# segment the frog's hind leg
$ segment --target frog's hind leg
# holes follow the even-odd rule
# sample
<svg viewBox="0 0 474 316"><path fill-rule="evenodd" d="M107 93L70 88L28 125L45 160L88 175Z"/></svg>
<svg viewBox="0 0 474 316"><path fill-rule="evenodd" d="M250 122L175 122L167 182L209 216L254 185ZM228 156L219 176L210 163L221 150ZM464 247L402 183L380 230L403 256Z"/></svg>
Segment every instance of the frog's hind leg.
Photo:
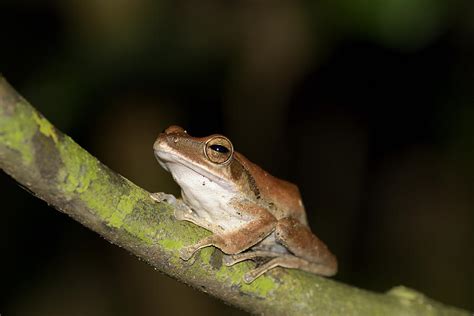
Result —
<svg viewBox="0 0 474 316"><path fill-rule="evenodd" d="M336 274L337 270L337 262L336 258L322 241L312 233L309 227L292 218L284 218L279 220L275 229L275 237L277 242L282 245L298 258L305 262L301 262L297 260L292 260L293 263L291 267L289 262L285 263L285 267L292 268L296 268L324 276L332 276Z"/></svg>
<svg viewBox="0 0 474 316"><path fill-rule="evenodd" d="M250 251L237 254L233 255L228 255L224 256L223 260L225 265L227 266L231 266L237 263L247 260L253 259L259 257L277 257L282 255L281 253L263 250L257 250L253 251Z"/></svg>
<svg viewBox="0 0 474 316"><path fill-rule="evenodd" d="M253 259L257 257L268 257L272 258L267 262L259 266L247 273L244 277L245 283L250 283L258 277L268 271L276 267L280 267L297 269L324 276L333 276L337 271L337 262L335 256L329 251L324 243L312 233L309 227L292 218L283 218L278 221L274 231L275 237L275 241L286 248L291 253L285 253L267 250L260 250L250 251L233 255L234 256L224 257L224 262L227 266L249 259Z"/></svg>
<svg viewBox="0 0 474 316"><path fill-rule="evenodd" d="M275 258L274 258L258 267L252 270L244 275L244 280L246 283L250 283L263 274L268 271L276 267L293 268L303 270L312 273L322 275L332 275L332 269L324 265L310 262L304 259L290 255L281 255Z"/></svg>

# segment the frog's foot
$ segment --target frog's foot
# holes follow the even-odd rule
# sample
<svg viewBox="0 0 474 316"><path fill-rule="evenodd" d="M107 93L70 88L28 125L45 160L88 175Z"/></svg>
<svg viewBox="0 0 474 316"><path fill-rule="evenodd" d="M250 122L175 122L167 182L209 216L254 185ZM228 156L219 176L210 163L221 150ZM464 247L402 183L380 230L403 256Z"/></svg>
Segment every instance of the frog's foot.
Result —
<svg viewBox="0 0 474 316"><path fill-rule="evenodd" d="M206 237L199 241L195 244L185 247L180 250L180 258L186 261L190 260L198 250L209 246L214 245L219 238L214 235L213 235Z"/></svg>
<svg viewBox="0 0 474 316"><path fill-rule="evenodd" d="M192 209L187 205L180 199L177 199L174 195L161 192L151 193L150 196L153 200L159 203L164 202L172 205L174 209L174 215L177 220L181 220L192 221L196 216Z"/></svg>
<svg viewBox="0 0 474 316"><path fill-rule="evenodd" d="M186 261L189 261L194 255L196 251L193 246L183 247L179 252L180 258Z"/></svg>
<svg viewBox="0 0 474 316"><path fill-rule="evenodd" d="M278 257L272 259L264 264L263 264L248 272L244 276L244 282L248 284L253 282L257 278L266 272L274 268L279 266L283 267L294 268L293 264L287 264L292 263L293 259L300 262L300 259L295 257L289 256L282 256Z"/></svg>
<svg viewBox="0 0 474 316"><path fill-rule="evenodd" d="M196 259L195 253L198 251L192 246L182 248L179 252L179 255L182 260L186 261L188 265L193 265Z"/></svg>
<svg viewBox="0 0 474 316"><path fill-rule="evenodd" d="M226 255L224 254L222 258L222 262L227 266L231 266L241 261L236 260L234 255Z"/></svg>
<svg viewBox="0 0 474 316"><path fill-rule="evenodd" d="M272 269L276 267L280 267L292 269L297 269L319 275L328 276L334 275L334 268L323 263L310 262L302 258L297 257L292 255L282 255L272 259L265 263L248 272L244 276L244 280L246 283L250 283L263 274Z"/></svg>
<svg viewBox="0 0 474 316"><path fill-rule="evenodd" d="M280 266L285 266L281 263L286 261L289 256L283 255L283 258L281 253L262 250L255 251L250 251L234 255L223 256L223 261L226 266L231 266L237 263L247 260L264 257L271 257L272 259L248 272L244 276L244 282L248 284L253 282L257 278L269 270L275 267Z"/></svg>
<svg viewBox="0 0 474 316"><path fill-rule="evenodd" d="M166 202L170 204L175 205L177 201L176 197L171 194L167 194L163 192L158 192L154 193L151 193L150 196L153 200L159 203L164 202Z"/></svg>
<svg viewBox="0 0 474 316"><path fill-rule="evenodd" d="M194 222L196 218L196 215L194 211L187 205L178 199L176 204L175 202L174 209L174 215L177 220L183 221L189 221Z"/></svg>
<svg viewBox="0 0 474 316"><path fill-rule="evenodd" d="M259 275L257 276L253 273L252 272L254 271L249 271L251 272L246 273L243 278L245 283L249 284L253 282Z"/></svg>

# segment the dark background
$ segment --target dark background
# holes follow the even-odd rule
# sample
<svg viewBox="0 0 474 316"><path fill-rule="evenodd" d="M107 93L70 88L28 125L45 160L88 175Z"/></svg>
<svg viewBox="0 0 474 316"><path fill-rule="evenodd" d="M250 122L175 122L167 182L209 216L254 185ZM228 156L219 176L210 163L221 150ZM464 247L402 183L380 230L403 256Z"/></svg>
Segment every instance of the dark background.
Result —
<svg viewBox="0 0 474 316"><path fill-rule="evenodd" d="M381 292L402 283L442 302L474 310L474 4L473 0L275 1L182 1L178 0L90 1L0 1L0 71L12 85L54 124L107 165L149 191L179 192L171 177L158 167L152 153L152 144L158 133L171 124L181 125L196 137L221 132L233 141L235 148L276 176L290 180L300 187L313 230L339 258L340 270L335 279L362 288ZM8 176L0 172L0 227L1 259L0 314L5 315L74 315L229 314L240 315L244 313L172 280L27 193Z"/></svg>

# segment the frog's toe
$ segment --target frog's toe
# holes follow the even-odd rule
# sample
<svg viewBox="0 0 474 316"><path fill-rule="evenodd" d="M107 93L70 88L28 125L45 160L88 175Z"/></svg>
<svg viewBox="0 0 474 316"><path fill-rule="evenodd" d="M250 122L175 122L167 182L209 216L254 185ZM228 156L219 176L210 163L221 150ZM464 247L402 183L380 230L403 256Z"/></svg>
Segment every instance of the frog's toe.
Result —
<svg viewBox="0 0 474 316"><path fill-rule="evenodd" d="M180 258L186 261L188 261L193 257L194 251L194 250L188 247L181 249L179 253L180 253Z"/></svg>
<svg viewBox="0 0 474 316"><path fill-rule="evenodd" d="M179 207L175 208L174 215L177 220L181 220L180 221L193 219L192 213L193 212L187 209L178 208Z"/></svg>
<svg viewBox="0 0 474 316"><path fill-rule="evenodd" d="M222 260L225 265L227 266L231 266L237 263L238 261L235 260L232 255L224 255Z"/></svg>
<svg viewBox="0 0 474 316"><path fill-rule="evenodd" d="M250 271L245 274L243 278L244 282L248 284L253 282L257 277L251 272L253 271Z"/></svg>
<svg viewBox="0 0 474 316"><path fill-rule="evenodd" d="M174 215L177 220L184 220L191 221L195 218L195 214L193 210L181 201L177 200L176 204L173 206L175 206Z"/></svg>
<svg viewBox="0 0 474 316"><path fill-rule="evenodd" d="M187 219L185 215L186 214L176 209L174 213L174 216L177 220L182 221Z"/></svg>
<svg viewBox="0 0 474 316"><path fill-rule="evenodd" d="M157 192L155 193L151 193L150 196L153 200L159 203L164 202L166 202L170 204L175 204L176 202L176 196L175 198L172 194L168 194L161 192Z"/></svg>

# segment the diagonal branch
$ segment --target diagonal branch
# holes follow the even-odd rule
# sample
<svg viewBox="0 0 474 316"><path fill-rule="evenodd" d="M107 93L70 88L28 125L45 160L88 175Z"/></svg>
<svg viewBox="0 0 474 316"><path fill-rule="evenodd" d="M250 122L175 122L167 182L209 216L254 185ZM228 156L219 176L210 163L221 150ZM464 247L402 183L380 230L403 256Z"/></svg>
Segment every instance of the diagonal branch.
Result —
<svg viewBox="0 0 474 316"><path fill-rule="evenodd" d="M129 251L170 276L252 313L263 313L271 315L347 315L470 315L466 312L434 301L415 291L400 286L385 294L373 293L345 285L332 280L293 270L275 269L249 285L242 282L243 274L251 268L252 263L243 263L229 268L222 264L222 254L219 250L209 247L198 253L196 261L192 265L180 259L178 253L179 249L200 239L209 233L203 229L189 223L174 221L172 205L164 203L155 203L147 192L111 170L54 127L24 99L0 76L0 167L39 198L101 235L111 242Z"/></svg>

